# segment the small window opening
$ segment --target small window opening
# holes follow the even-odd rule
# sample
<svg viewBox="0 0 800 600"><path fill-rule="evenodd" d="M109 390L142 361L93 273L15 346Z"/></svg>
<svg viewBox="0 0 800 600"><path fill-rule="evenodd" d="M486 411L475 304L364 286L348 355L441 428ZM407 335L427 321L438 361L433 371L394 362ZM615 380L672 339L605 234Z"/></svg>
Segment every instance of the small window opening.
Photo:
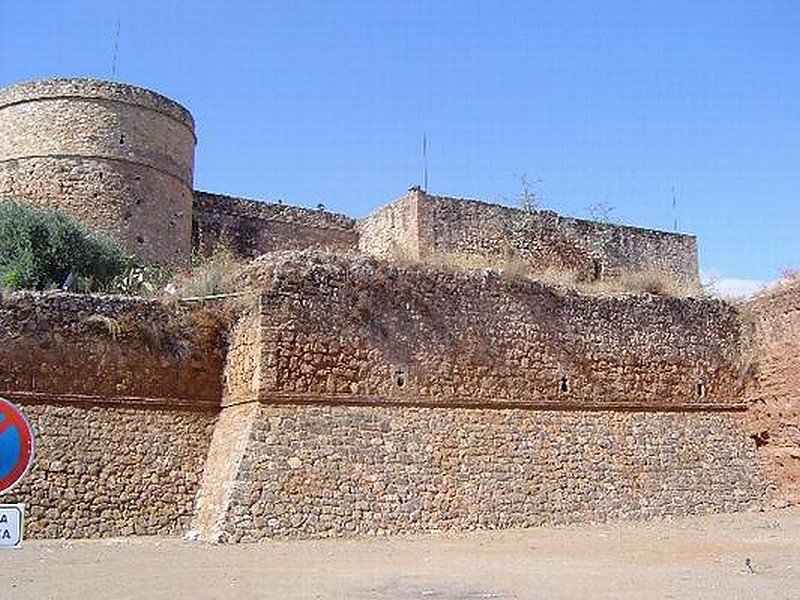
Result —
<svg viewBox="0 0 800 600"><path fill-rule="evenodd" d="M562 376L562 377L559 384L559 388L560 392L565 394L570 392L569 382L567 376Z"/></svg>
<svg viewBox="0 0 800 600"><path fill-rule="evenodd" d="M142 236L137 236L137 238L136 239L139 244L143 244L145 240L144 239Z"/></svg>
<svg viewBox="0 0 800 600"><path fill-rule="evenodd" d="M393 375L394 382L397 388L403 388L407 385L408 379L408 372L407 367L403 366L398 366L394 368Z"/></svg>
<svg viewBox="0 0 800 600"><path fill-rule="evenodd" d="M753 439L755 443L757 448L765 446L769 443L770 436L768 431L763 431L759 433L755 433L750 435L751 439Z"/></svg>
<svg viewBox="0 0 800 600"><path fill-rule="evenodd" d="M595 259L593 261L593 277L594 281L600 281L603 277L604 268L601 260Z"/></svg>
<svg viewBox="0 0 800 600"><path fill-rule="evenodd" d="M706 386L704 382L703 381L699 381L696 385L696 393L698 398L705 398L706 394Z"/></svg>

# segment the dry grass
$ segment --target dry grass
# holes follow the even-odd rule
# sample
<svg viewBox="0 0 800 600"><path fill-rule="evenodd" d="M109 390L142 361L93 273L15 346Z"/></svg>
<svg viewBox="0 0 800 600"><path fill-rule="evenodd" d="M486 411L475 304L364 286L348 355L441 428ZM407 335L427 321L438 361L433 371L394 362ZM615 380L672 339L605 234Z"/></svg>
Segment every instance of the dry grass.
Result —
<svg viewBox="0 0 800 600"><path fill-rule="evenodd" d="M669 274L659 271L645 271L641 272L627 272L615 277L607 278L592 282L578 283L576 287L581 291L588 293L610 294L643 293L673 297L700 297L707 295L700 285L678 280Z"/></svg>
<svg viewBox="0 0 800 600"><path fill-rule="evenodd" d="M527 262L518 258L493 257L467 254L441 254L426 258L423 263L454 271L475 271L489 269L496 270L512 278L525 278L568 289L573 289L586 294L598 294L613 295L645 293L656 295L675 297L700 297L706 295L700 285L678 280L669 274L661 271L627 272L620 275L588 282L577 270L566 268L552 267L536 270Z"/></svg>
<svg viewBox="0 0 800 600"><path fill-rule="evenodd" d="M99 314L93 314L83 319L83 323L93 329L107 336L113 340L117 340L121 332L121 326L118 320L110 316Z"/></svg>
<svg viewBox="0 0 800 600"><path fill-rule="evenodd" d="M177 297L182 298L190 297L199 298L236 292L235 281L248 262L237 257L231 250L224 246L218 246L210 256L198 257L194 259L190 269L176 276L173 282Z"/></svg>

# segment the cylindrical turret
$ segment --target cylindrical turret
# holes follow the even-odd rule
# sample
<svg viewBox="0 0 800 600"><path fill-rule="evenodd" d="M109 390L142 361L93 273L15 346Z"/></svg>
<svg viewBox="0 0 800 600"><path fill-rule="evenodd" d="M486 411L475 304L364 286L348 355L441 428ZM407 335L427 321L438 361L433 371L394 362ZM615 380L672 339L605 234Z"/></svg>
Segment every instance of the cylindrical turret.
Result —
<svg viewBox="0 0 800 600"><path fill-rule="evenodd" d="M20 84L0 90L0 195L49 207L60 208L95 229L109 234L144 261L171 263L185 261L190 256L195 135L193 118L185 108L163 96L141 88L123 84L86 79L50 79Z"/></svg>

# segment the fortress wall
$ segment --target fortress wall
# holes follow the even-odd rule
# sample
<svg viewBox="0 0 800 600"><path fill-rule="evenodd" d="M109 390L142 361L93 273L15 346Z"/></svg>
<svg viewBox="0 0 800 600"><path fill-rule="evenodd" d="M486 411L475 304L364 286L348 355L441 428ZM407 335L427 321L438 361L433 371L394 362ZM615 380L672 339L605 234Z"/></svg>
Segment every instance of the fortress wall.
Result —
<svg viewBox="0 0 800 600"><path fill-rule="evenodd" d="M742 311L755 327L753 339L749 344L746 367L754 372L755 378L748 390L749 412L749 431L759 445L759 452L767 458L779 484L784 503L800 503L800 280L794 279L785 282L757 296L742 306Z"/></svg>
<svg viewBox="0 0 800 600"><path fill-rule="evenodd" d="M221 392L222 351L217 333L202 313L168 309L156 302L120 297L22 293L3 298L0 313L0 395L20 405L35 429L37 446L31 472L3 501L26 503L26 529L28 537L97 537L134 534L176 534L188 526L219 404Z"/></svg>
<svg viewBox="0 0 800 600"><path fill-rule="evenodd" d="M229 494L224 513L205 537L225 541L252 541L275 537L309 537L514 527L643 518L741 510L758 504L767 485L752 443L744 434L741 413L578 411L324 405L290 406L261 404L252 424L240 434L246 445L236 477L225 484Z"/></svg>
<svg viewBox="0 0 800 600"><path fill-rule="evenodd" d="M359 249L363 252L385 259L401 259L420 260L418 211L418 199L416 195L409 195L379 209L369 216L359 221L358 225L359 237Z"/></svg>
<svg viewBox="0 0 800 600"><path fill-rule="evenodd" d="M22 84L0 90L0 195L61 209L89 225L114 237L144 261L180 262L188 259L190 253L193 167L195 140L192 117L184 108L158 94L128 85L84 79L53 79Z"/></svg>
<svg viewBox="0 0 800 600"><path fill-rule="evenodd" d="M37 445L32 468L19 486L3 496L3 502L21 502L26 504L26 538L90 538L129 535L179 535L188 528L194 513L195 496L200 483L216 416L212 409L195 410L183 407L128 405L101 405L90 403L19 403L35 430Z"/></svg>
<svg viewBox="0 0 800 600"><path fill-rule="evenodd" d="M251 258L270 251L308 248L341 251L355 250L358 246L358 235L355 229L355 221L345 216L320 210L316 210L195 191L194 196L193 223L193 248L197 251L209 254L219 242L225 243L238 255Z"/></svg>
<svg viewBox="0 0 800 600"><path fill-rule="evenodd" d="M306 252L260 258L252 267L250 283L263 283L258 398L223 409L221 416L250 407L242 428L230 427L219 443L219 452L236 458L237 466L220 480L205 482L200 494L223 499L193 525L204 539L248 541L271 537L332 535L519 526L739 510L759 504L770 490L770 479L747 433L741 382L737 379L739 322L737 314L723 303L644 296L612 298L580 296L490 274L457 274L422 268L405 269L365 259L323 259ZM697 395L698 379L706 384L702 398ZM559 385L565 373L568 377L567 392Z"/></svg>
<svg viewBox="0 0 800 600"><path fill-rule="evenodd" d="M456 254L508 257L529 262L534 271L553 268L574 270L583 279L592 279L600 271L603 276L616 276L627 271L660 271L687 283L698 283L696 239L692 236L564 217L550 211L524 211L477 201L439 197L416 192L420 197L420 235L429 242L419 250L423 255Z"/></svg>
<svg viewBox="0 0 800 600"><path fill-rule="evenodd" d="M272 285L263 295L264 343L272 356L264 359L263 393L311 397L376 398L394 403L425 401L452 404L530 403L577 406L690 407L709 405L742 406L742 382L738 377L740 321L735 311L722 301L648 295L598 296L557 289L534 281L506 277L493 272L454 272L425 268L405 268L367 258L339 259L304 253L261 257L249 272L256 285ZM402 386L397 382L399 370L405 374Z"/></svg>
<svg viewBox="0 0 800 600"><path fill-rule="evenodd" d="M526 211L485 202L434 196L413 188L407 196L386 206L359 222L360 250L382 258L405 258L438 261L452 256L458 259L473 257L501 263L509 261L523 262L534 271L553 269L572 272L581 280L616 277L628 272L661 272L685 284L697 284L699 280L696 241L692 236L563 217L551 211Z"/></svg>

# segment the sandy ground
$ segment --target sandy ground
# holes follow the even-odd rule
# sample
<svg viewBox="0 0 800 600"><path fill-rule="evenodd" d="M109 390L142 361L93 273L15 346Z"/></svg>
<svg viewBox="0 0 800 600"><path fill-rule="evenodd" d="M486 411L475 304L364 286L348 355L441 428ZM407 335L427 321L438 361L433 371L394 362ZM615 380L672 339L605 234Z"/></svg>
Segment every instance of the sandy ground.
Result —
<svg viewBox="0 0 800 600"><path fill-rule="evenodd" d="M27 599L261 599L462 599L659 598L800 599L800 508L780 511L716 516L641 523L448 534L431 534L408 537L275 542L234 546L216 546L163 538L87 541L29 541L22 550L1 553L0 598Z"/></svg>

